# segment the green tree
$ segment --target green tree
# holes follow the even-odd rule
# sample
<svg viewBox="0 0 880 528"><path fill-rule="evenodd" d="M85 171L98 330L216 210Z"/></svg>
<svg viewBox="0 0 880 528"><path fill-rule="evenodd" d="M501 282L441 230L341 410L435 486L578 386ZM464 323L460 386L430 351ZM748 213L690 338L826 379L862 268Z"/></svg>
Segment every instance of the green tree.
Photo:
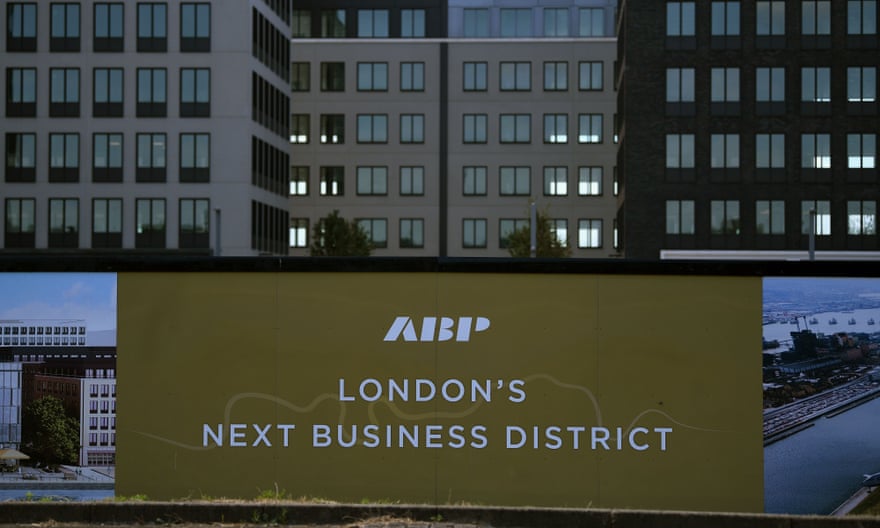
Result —
<svg viewBox="0 0 880 528"><path fill-rule="evenodd" d="M313 228L313 242L310 248L310 256L369 256L372 250L372 245L366 232L354 221L348 221L340 216L338 210L334 210L332 213L320 219Z"/></svg>
<svg viewBox="0 0 880 528"><path fill-rule="evenodd" d="M77 463L78 449L80 442L78 420L67 415L60 399L52 396L46 396L29 404L23 409L22 418L22 442L27 452L42 463L52 466L60 464L73 464Z"/></svg>
<svg viewBox="0 0 880 528"><path fill-rule="evenodd" d="M537 212L537 224L536 257L555 258L569 257L571 253L570 247L559 240L552 231L550 220L544 212ZM511 257L523 258L530 257L531 251L531 233L530 226L525 226L511 233L508 238L508 249Z"/></svg>

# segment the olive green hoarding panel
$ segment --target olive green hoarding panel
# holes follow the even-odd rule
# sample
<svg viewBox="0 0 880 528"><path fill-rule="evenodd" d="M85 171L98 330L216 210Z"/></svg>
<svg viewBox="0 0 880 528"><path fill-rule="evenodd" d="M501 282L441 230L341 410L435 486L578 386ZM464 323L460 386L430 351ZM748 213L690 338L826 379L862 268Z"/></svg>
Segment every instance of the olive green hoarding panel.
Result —
<svg viewBox="0 0 880 528"><path fill-rule="evenodd" d="M760 335L760 281L755 279L554 275L310 273L306 274L119 274L120 298L138 300L119 304L119 393L118 494L144 493L153 498L216 496L250 497L277 486L294 496L422 502L761 511L762 496L759 371L753 352Z"/></svg>

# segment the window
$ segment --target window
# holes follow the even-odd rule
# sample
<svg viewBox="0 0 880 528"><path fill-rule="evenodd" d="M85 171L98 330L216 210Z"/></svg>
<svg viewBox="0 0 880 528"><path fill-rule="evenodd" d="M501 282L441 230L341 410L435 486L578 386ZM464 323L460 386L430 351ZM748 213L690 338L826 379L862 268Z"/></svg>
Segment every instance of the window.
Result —
<svg viewBox="0 0 880 528"><path fill-rule="evenodd" d="M403 62L400 66L400 91L424 91L425 87L424 66L424 62Z"/></svg>
<svg viewBox="0 0 880 528"><path fill-rule="evenodd" d="M167 113L167 71L163 68L139 68L137 71L137 107L136 111L138 117L165 117Z"/></svg>
<svg viewBox="0 0 880 528"><path fill-rule="evenodd" d="M801 167L809 169L831 169L831 143L829 134L802 134Z"/></svg>
<svg viewBox="0 0 880 528"><path fill-rule="evenodd" d="M6 211L4 244L5 248L33 248L35 244L35 199L6 198L5 203L5 211Z"/></svg>
<svg viewBox="0 0 880 528"><path fill-rule="evenodd" d="M785 143L783 134L756 134L756 166L759 170L768 168L781 169L785 167Z"/></svg>
<svg viewBox="0 0 880 528"><path fill-rule="evenodd" d="M178 247L182 249L190 249L195 248L206 249L210 247L209 234L210 210L208 199L181 199L179 202L179 222Z"/></svg>
<svg viewBox="0 0 880 528"><path fill-rule="evenodd" d="M544 167L544 196L567 196L568 192L568 188L567 167Z"/></svg>
<svg viewBox="0 0 880 528"><path fill-rule="evenodd" d="M93 93L93 117L123 117L123 68L96 68L94 70Z"/></svg>
<svg viewBox="0 0 880 528"><path fill-rule="evenodd" d="M713 37L718 36L740 36L740 1L713 1L711 4L711 34Z"/></svg>
<svg viewBox="0 0 880 528"><path fill-rule="evenodd" d="M565 37L569 36L569 20L567 8L543 8L544 36L549 37Z"/></svg>
<svg viewBox="0 0 880 528"><path fill-rule="evenodd" d="M106 133L98 133L93 135L93 182L122 182L123 178L123 166L122 162L123 148L123 135L119 133L108 134Z"/></svg>
<svg viewBox="0 0 880 528"><path fill-rule="evenodd" d="M544 114L544 143L563 144L568 143L567 128L567 120L568 116L565 114Z"/></svg>
<svg viewBox="0 0 880 528"><path fill-rule="evenodd" d="M136 138L137 142L137 158L136 181L142 183L160 183L166 181L166 134L137 134Z"/></svg>
<svg viewBox="0 0 880 528"><path fill-rule="evenodd" d="M578 143L602 143L602 135L603 118L602 114L579 114Z"/></svg>
<svg viewBox="0 0 880 528"><path fill-rule="evenodd" d="M666 112L670 115L693 115L695 110L694 99L694 68L668 68L666 71Z"/></svg>
<svg viewBox="0 0 880 528"><path fill-rule="evenodd" d="M400 196L420 196L424 195L424 167L417 166L411 167L400 167Z"/></svg>
<svg viewBox="0 0 880 528"><path fill-rule="evenodd" d="M140 52L163 52L167 50L167 3L140 3L137 5L138 11L138 15L137 19L138 27L137 50Z"/></svg>
<svg viewBox="0 0 880 528"><path fill-rule="evenodd" d="M465 218L462 224L462 244L463 248L487 248L487 223L486 219Z"/></svg>
<svg viewBox="0 0 880 528"><path fill-rule="evenodd" d="M358 12L358 31L357 36L361 38L376 38L389 37L389 14L388 10L359 9Z"/></svg>
<svg viewBox="0 0 880 528"><path fill-rule="evenodd" d="M695 36L695 2L691 1L683 2L667 2L666 7L666 35L669 37L691 37Z"/></svg>
<svg viewBox="0 0 880 528"><path fill-rule="evenodd" d="M584 37L600 37L605 36L604 25L604 10L601 8L581 8L579 11L579 36Z"/></svg>
<svg viewBox="0 0 880 528"><path fill-rule="evenodd" d="M210 117L210 69L204 68L192 69L194 68L183 68L180 72L181 77L180 82L180 117Z"/></svg>
<svg viewBox="0 0 880 528"><path fill-rule="evenodd" d="M344 114L322 114L320 117L320 142L323 144L340 144L344 143Z"/></svg>
<svg viewBox="0 0 880 528"><path fill-rule="evenodd" d="M740 235L740 222L739 201L733 200L712 200L710 203L710 227L712 235Z"/></svg>
<svg viewBox="0 0 880 528"><path fill-rule="evenodd" d="M7 27L6 50L10 52L31 51L36 51L37 6L36 2L29 3L16 2L7 4L6 15Z"/></svg>
<svg viewBox="0 0 880 528"><path fill-rule="evenodd" d="M529 225L530 223L528 219L499 219L499 248L506 249L510 247L510 241L509 239L512 234L523 229L529 229Z"/></svg>
<svg viewBox="0 0 880 528"><path fill-rule="evenodd" d="M346 36L346 22L344 9L321 10L321 37L326 38L341 38Z"/></svg>
<svg viewBox="0 0 880 528"><path fill-rule="evenodd" d="M785 2L782 0L776 0L764 1L760 0L756 2L756 36L768 36L772 35L776 36L785 34Z"/></svg>
<svg viewBox="0 0 880 528"><path fill-rule="evenodd" d="M166 225L165 199L136 199L136 215L135 248L151 248L160 249L166 247L165 237Z"/></svg>
<svg viewBox="0 0 880 528"><path fill-rule="evenodd" d="M91 248L122 248L122 199L118 199L99 198L92 201L92 235Z"/></svg>
<svg viewBox="0 0 880 528"><path fill-rule="evenodd" d="M567 219L549 219L550 227L550 234L557 239L561 246L568 247L568 223Z"/></svg>
<svg viewBox="0 0 880 528"><path fill-rule="evenodd" d="M681 169L693 169L695 165L694 160L694 134L666 134L666 168Z"/></svg>
<svg viewBox="0 0 880 528"><path fill-rule="evenodd" d="M586 166L578 168L579 175L578 180L578 196L600 196L602 192L603 167L591 167Z"/></svg>
<svg viewBox="0 0 880 528"><path fill-rule="evenodd" d="M203 3L182 3L180 14L180 52L207 52L211 50L211 7L210 3L205 2Z"/></svg>
<svg viewBox="0 0 880 528"><path fill-rule="evenodd" d="M357 115L357 121L358 125L357 132L357 141L360 143L387 143L387 115L380 114Z"/></svg>
<svg viewBox="0 0 880 528"><path fill-rule="evenodd" d="M872 133L870 134L847 134L847 152L848 168L853 169L872 169L876 168L876 135Z"/></svg>
<svg viewBox="0 0 880 528"><path fill-rule="evenodd" d="M387 219L381 218L371 218L369 219L357 219L357 223L365 232L373 247L378 248L387 248Z"/></svg>
<svg viewBox="0 0 880 528"><path fill-rule="evenodd" d="M801 100L805 102L813 102L826 103L831 101L831 95L830 78L831 70L827 67L806 67L801 69L802 77L802 95Z"/></svg>
<svg viewBox="0 0 880 528"><path fill-rule="evenodd" d="M79 103L80 99L79 92L79 69L69 68L52 68L50 71L50 102L49 115L52 117L79 117Z"/></svg>
<svg viewBox="0 0 880 528"><path fill-rule="evenodd" d="M462 173L463 181L463 195L468 196L485 196L487 193L487 167L481 166L465 166Z"/></svg>
<svg viewBox="0 0 880 528"><path fill-rule="evenodd" d="M761 114L781 115L785 113L785 68L763 68L761 67L756 69L756 113Z"/></svg>
<svg viewBox="0 0 880 528"><path fill-rule="evenodd" d="M463 91L487 91L487 63L483 62L465 62L463 66Z"/></svg>
<svg viewBox="0 0 880 528"><path fill-rule="evenodd" d="M847 235L877 235L876 224L876 202L872 200L870 201L847 201Z"/></svg>
<svg viewBox="0 0 880 528"><path fill-rule="evenodd" d="M79 211L77 199L49 199L49 221L48 248L77 248L79 244L78 236L79 232Z"/></svg>
<svg viewBox="0 0 880 528"><path fill-rule="evenodd" d="M531 88L531 63L527 62L502 62L500 65L500 90L505 91L529 91Z"/></svg>
<svg viewBox="0 0 880 528"><path fill-rule="evenodd" d="M425 9L401 9L401 29L400 36L404 38L423 38L426 36Z"/></svg>
<svg viewBox="0 0 880 528"><path fill-rule="evenodd" d="M210 134L195 134L187 133L180 135L180 181L187 183L207 183L210 179Z"/></svg>
<svg viewBox="0 0 880 528"><path fill-rule="evenodd" d="M830 35L831 31L831 0L820 0L818 1L806 0L801 2L802 23L801 26L803 35Z"/></svg>
<svg viewBox="0 0 880 528"><path fill-rule="evenodd" d="M756 233L759 235L781 235L785 234L785 212L784 201L780 200L756 200Z"/></svg>
<svg viewBox="0 0 880 528"><path fill-rule="evenodd" d="M500 143L528 143L531 141L530 136L531 117L530 114L500 114Z"/></svg>
<svg viewBox="0 0 880 528"><path fill-rule="evenodd" d="M484 38L489 36L489 10L485 8L465 8L463 11L463 19L464 37L473 38Z"/></svg>
<svg viewBox="0 0 880 528"><path fill-rule="evenodd" d="M876 102L876 76L877 68L873 66L868 67L847 67L847 100L851 103L871 103Z"/></svg>
<svg viewBox="0 0 880 528"><path fill-rule="evenodd" d="M50 51L57 52L75 51L80 51L80 3L51 3L51 12Z"/></svg>
<svg viewBox="0 0 880 528"><path fill-rule="evenodd" d="M387 195L388 181L388 172L387 167L358 167L356 172L357 182L356 191L358 195L366 196L369 195L379 195L383 196Z"/></svg>
<svg viewBox="0 0 880 528"><path fill-rule="evenodd" d="M289 246L293 248L307 248L308 244L309 218L290 218L289 237Z"/></svg>
<svg viewBox="0 0 880 528"><path fill-rule="evenodd" d="M420 114L402 114L400 117L400 143L424 143L424 115Z"/></svg>
<svg viewBox="0 0 880 528"><path fill-rule="evenodd" d="M568 91L568 62L544 62L544 91Z"/></svg>
<svg viewBox="0 0 880 528"><path fill-rule="evenodd" d="M801 234L808 235L812 232L818 236L827 236L831 235L831 216L830 201L816 200L807 200L801 202Z"/></svg>
<svg viewBox="0 0 880 528"><path fill-rule="evenodd" d="M342 92L345 88L344 62L321 62L321 91Z"/></svg>
<svg viewBox="0 0 880 528"><path fill-rule="evenodd" d="M291 166L289 176L289 194L292 196L307 196L309 193L309 166Z"/></svg>
<svg viewBox="0 0 880 528"><path fill-rule="evenodd" d="M847 5L847 34L852 35L875 35L877 32L877 13L876 0L848 0Z"/></svg>
<svg viewBox="0 0 880 528"><path fill-rule="evenodd" d="M36 117L36 69L32 68L7 68L6 73L6 117Z"/></svg>
<svg viewBox="0 0 880 528"><path fill-rule="evenodd" d="M528 37L532 36L532 30L531 9L523 8L500 8L501 24L501 37Z"/></svg>
<svg viewBox="0 0 880 528"><path fill-rule="evenodd" d="M530 171L530 167L524 166L519 167L501 167L499 175L499 194L502 196L527 196L531 194L530 183L531 176Z"/></svg>
<svg viewBox="0 0 880 528"><path fill-rule="evenodd" d="M487 115L483 114L465 114L463 117L463 143L487 143Z"/></svg>
<svg viewBox="0 0 880 528"><path fill-rule="evenodd" d="M602 219L580 219L578 222L578 248L602 248Z"/></svg>
<svg viewBox="0 0 880 528"><path fill-rule="evenodd" d="M399 241L400 248L424 248L424 220L420 218L400 218Z"/></svg>
<svg viewBox="0 0 880 528"><path fill-rule="evenodd" d="M49 183L64 183L77 182L79 179L79 134L71 133L65 134L49 134L50 150L50 158Z"/></svg>
<svg viewBox="0 0 880 528"><path fill-rule="evenodd" d="M5 157L6 161L5 166L5 182L10 183L35 182L36 135L29 133L6 133L5 140Z"/></svg>
<svg viewBox="0 0 880 528"><path fill-rule="evenodd" d="M387 63L358 63L358 68L357 87L358 91L387 91L388 87L388 67Z"/></svg>
<svg viewBox="0 0 880 528"><path fill-rule="evenodd" d="M321 196L344 196L344 167L338 166L324 166L320 167L319 186L319 192Z"/></svg>
<svg viewBox="0 0 880 528"><path fill-rule="evenodd" d="M124 25L123 15L124 3L119 2L113 3L96 3L94 6L94 38L93 45L94 51L103 52L123 52Z"/></svg>
<svg viewBox="0 0 880 528"><path fill-rule="evenodd" d="M290 121L291 130L289 139L290 143L299 144L309 144L310 126L310 114L291 114Z"/></svg>
<svg viewBox="0 0 880 528"><path fill-rule="evenodd" d="M739 150L740 150L739 134L711 134L711 151L710 164L711 168L738 168L740 164Z"/></svg>
<svg viewBox="0 0 880 528"><path fill-rule="evenodd" d="M291 65L291 87L293 92L306 92L310 91L310 63L306 62L293 62Z"/></svg>
<svg viewBox="0 0 880 528"><path fill-rule="evenodd" d="M599 91L603 89L603 62L596 61L592 62L579 62L579 90L586 91Z"/></svg>
<svg viewBox="0 0 880 528"><path fill-rule="evenodd" d="M710 74L711 74L710 107L711 113L715 115L739 115L740 109L740 72L739 68L712 68Z"/></svg>

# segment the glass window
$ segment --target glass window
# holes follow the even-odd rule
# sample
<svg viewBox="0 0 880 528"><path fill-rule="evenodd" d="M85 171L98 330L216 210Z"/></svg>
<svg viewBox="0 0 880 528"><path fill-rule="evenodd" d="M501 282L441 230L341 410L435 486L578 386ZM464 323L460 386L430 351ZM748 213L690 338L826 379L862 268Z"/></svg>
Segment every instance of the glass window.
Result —
<svg viewBox="0 0 880 528"><path fill-rule="evenodd" d="M51 3L51 24L50 51L80 51L80 3Z"/></svg>
<svg viewBox="0 0 880 528"><path fill-rule="evenodd" d="M11 52L20 51L36 51L37 9L37 2L31 3L11 2L6 4L7 26L7 46L6 50Z"/></svg>
<svg viewBox="0 0 880 528"><path fill-rule="evenodd" d="M114 3L96 3L94 6L94 41L93 45L95 51L111 51L118 52L123 50L124 20L123 13L124 5L121 1Z"/></svg>
<svg viewBox="0 0 880 528"><path fill-rule="evenodd" d="M694 103L694 68L668 68L666 71L666 101L677 103Z"/></svg>
<svg viewBox="0 0 880 528"><path fill-rule="evenodd" d="M71 133L64 134L49 134L49 141L50 148L49 179L50 182L74 182L78 181L79 157L79 134Z"/></svg>
<svg viewBox="0 0 880 528"><path fill-rule="evenodd" d="M463 117L463 143L487 143L487 115L483 114L465 114Z"/></svg>
<svg viewBox="0 0 880 528"><path fill-rule="evenodd" d="M818 236L827 236L831 235L831 214L830 201L818 200L806 200L801 202L801 233L808 236L812 231Z"/></svg>
<svg viewBox="0 0 880 528"><path fill-rule="evenodd" d="M383 248L387 247L387 219L381 218L372 218L368 219L357 219L356 222L365 232L373 247L378 248Z"/></svg>
<svg viewBox="0 0 880 528"><path fill-rule="evenodd" d="M204 183L209 181L210 159L210 134L195 134L187 133L180 135L180 182Z"/></svg>
<svg viewBox="0 0 880 528"><path fill-rule="evenodd" d="M356 173L356 191L358 195L387 195L388 185L388 172L387 167L358 167Z"/></svg>
<svg viewBox="0 0 880 528"><path fill-rule="evenodd" d="M289 194L292 196L308 196L309 192L309 166L291 166L289 176Z"/></svg>
<svg viewBox="0 0 880 528"><path fill-rule="evenodd" d="M80 99L79 90L79 69L71 68L52 68L50 71L50 117L79 117L79 103Z"/></svg>
<svg viewBox="0 0 880 528"><path fill-rule="evenodd" d="M500 114L500 143L529 143L531 140L531 118L530 114Z"/></svg>
<svg viewBox="0 0 880 528"><path fill-rule="evenodd" d="M684 168L691 169L695 167L694 156L694 134L666 134L666 167L680 169Z"/></svg>
<svg viewBox="0 0 880 528"><path fill-rule="evenodd" d="M180 40L180 51L185 52L205 52L210 51L211 27L211 7L210 3L205 2L201 3L181 3ZM294 32L297 28L296 23L294 21ZM310 30L310 19L307 24Z"/></svg>
<svg viewBox="0 0 880 528"><path fill-rule="evenodd" d="M568 247L568 223L567 219L549 219L550 227L550 232L551 236L555 237L560 244L565 247Z"/></svg>
<svg viewBox="0 0 880 528"><path fill-rule="evenodd" d="M487 91L487 62L465 62L463 65L463 91Z"/></svg>
<svg viewBox="0 0 880 528"><path fill-rule="evenodd" d="M784 201L780 200L756 200L756 233L759 235L781 235L785 234L785 212Z"/></svg>
<svg viewBox="0 0 880 528"><path fill-rule="evenodd" d="M569 20L567 8L543 8L544 30L544 36L549 37L565 37L569 36Z"/></svg>
<svg viewBox="0 0 880 528"><path fill-rule="evenodd" d="M568 142L568 133L567 114L544 114L544 143L564 144Z"/></svg>
<svg viewBox="0 0 880 528"><path fill-rule="evenodd" d="M344 91L345 87L344 62L321 62L321 91L339 92Z"/></svg>
<svg viewBox="0 0 880 528"><path fill-rule="evenodd" d="M567 167L562 166L560 167L544 167L544 196L568 196L568 189L567 185L568 181Z"/></svg>
<svg viewBox="0 0 880 528"><path fill-rule="evenodd" d="M830 83L831 69L827 67L806 67L801 69L802 77L802 95L801 100L805 102L830 102L831 98L831 90Z"/></svg>
<svg viewBox="0 0 880 528"><path fill-rule="evenodd" d="M6 133L5 138L5 165L6 169L5 174L5 181L10 183L17 182L34 182L36 177L35 164L36 150L36 134L10 133Z"/></svg>
<svg viewBox="0 0 880 528"><path fill-rule="evenodd" d="M344 167L338 166L320 166L319 187L319 192L321 196L344 196Z"/></svg>
<svg viewBox="0 0 880 528"><path fill-rule="evenodd" d="M289 237L289 246L295 248L304 248L308 247L309 218L290 218Z"/></svg>
<svg viewBox="0 0 880 528"><path fill-rule="evenodd" d="M568 90L568 62L544 62L544 91L564 91Z"/></svg>
<svg viewBox="0 0 880 528"><path fill-rule="evenodd" d="M578 196L600 196L602 193L603 167L596 167L585 166L578 169Z"/></svg>
<svg viewBox="0 0 880 528"><path fill-rule="evenodd" d="M602 114L579 114L578 139L578 143L601 143L603 136L602 130L603 124L603 118Z"/></svg>
<svg viewBox="0 0 880 528"><path fill-rule="evenodd" d="M877 210L875 201L872 200L868 201L847 201L847 235L876 235L876 218Z"/></svg>
<svg viewBox="0 0 880 528"><path fill-rule="evenodd" d="M93 113L95 117L121 117L123 113L123 68L94 68L93 93Z"/></svg>
<svg viewBox="0 0 880 528"><path fill-rule="evenodd" d="M876 168L876 134L871 133L869 134L847 134L847 152L848 168L853 169L872 169Z"/></svg>
<svg viewBox="0 0 880 528"><path fill-rule="evenodd" d="M402 248L424 248L424 219L420 218L400 218L399 246Z"/></svg>
<svg viewBox="0 0 880 528"><path fill-rule="evenodd" d="M578 248L602 248L602 219L580 219L578 222Z"/></svg>
<svg viewBox="0 0 880 528"><path fill-rule="evenodd" d="M424 121L424 115L420 114L402 114L400 117L400 143L424 143L425 140L424 133L425 126Z"/></svg>
<svg viewBox="0 0 880 528"><path fill-rule="evenodd" d="M136 216L135 223L136 227L135 236L135 248L165 248L166 212L164 199L136 199Z"/></svg>
<svg viewBox="0 0 880 528"><path fill-rule="evenodd" d="M136 138L137 142L137 159L136 182L166 182L166 154L167 150L166 141L166 135L158 133L155 134L149 133L137 134Z"/></svg>
<svg viewBox="0 0 880 528"><path fill-rule="evenodd" d="M667 2L666 7L666 35L673 37L695 36L695 2L691 1L684 2Z"/></svg>
<svg viewBox="0 0 880 528"><path fill-rule="evenodd" d="M711 5L711 34L714 36L736 36L740 34L740 1L713 1Z"/></svg>
<svg viewBox="0 0 880 528"><path fill-rule="evenodd" d="M711 68L711 102L740 102L740 72L739 68Z"/></svg>
<svg viewBox="0 0 880 528"><path fill-rule="evenodd" d="M785 168L785 143L783 134L756 134L756 168Z"/></svg>
<svg viewBox="0 0 880 528"><path fill-rule="evenodd" d="M411 167L400 167L400 195L405 196L419 196L424 195L424 167L417 166Z"/></svg>
<svg viewBox="0 0 880 528"><path fill-rule="evenodd" d="M740 235L740 214L739 201L733 200L712 200L710 203L710 223L711 233L714 235Z"/></svg>
<svg viewBox="0 0 880 528"><path fill-rule="evenodd" d="M210 117L211 83L211 70L207 68L182 68L180 71L180 117Z"/></svg>
<svg viewBox="0 0 880 528"><path fill-rule="evenodd" d="M500 8L501 24L501 37L532 37L532 26L531 9L525 8Z"/></svg>
<svg viewBox="0 0 880 528"><path fill-rule="evenodd" d="M344 9L326 9L321 11L321 38L342 38L346 36L346 22Z"/></svg>
<svg viewBox="0 0 880 528"><path fill-rule="evenodd" d="M291 87L293 92L306 92L310 91L310 63L306 62L293 62L291 65Z"/></svg>
<svg viewBox="0 0 880 528"><path fill-rule="evenodd" d="M381 38L389 36L389 11L378 9L358 9L358 32L357 36L361 38Z"/></svg>
<svg viewBox="0 0 880 528"><path fill-rule="evenodd" d="M489 36L489 9L483 8L465 8L463 11L463 17L464 37L473 38L484 38Z"/></svg>
<svg viewBox="0 0 880 528"><path fill-rule="evenodd" d="M35 199L29 199L7 198L5 201L5 209L6 213L5 222L5 248L34 248L35 222Z"/></svg>
<svg viewBox="0 0 880 528"><path fill-rule="evenodd" d="M579 62L579 90L586 91L599 91L603 89L603 62L596 61L590 62Z"/></svg>
<svg viewBox="0 0 880 528"><path fill-rule="evenodd" d="M425 85L424 62L403 62L400 66L400 91L424 91Z"/></svg>
<svg viewBox="0 0 880 528"><path fill-rule="evenodd" d="M483 248L487 247L487 223L486 219L465 218L462 223L462 242L463 248Z"/></svg>
<svg viewBox="0 0 880 528"><path fill-rule="evenodd" d="M740 149L739 134L711 134L711 159L710 166L713 168L738 168L740 165L739 151Z"/></svg>
<svg viewBox="0 0 880 528"><path fill-rule="evenodd" d="M78 199L68 198L63 199L49 199L49 226L48 247L53 248L78 248L79 216Z"/></svg>
<svg viewBox="0 0 880 528"><path fill-rule="evenodd" d="M768 68L760 67L756 69L756 100L760 102L783 102L785 99L785 68Z"/></svg>
<svg viewBox="0 0 880 528"><path fill-rule="evenodd" d="M785 34L785 2L782 0L760 0L756 2L756 32L757 36L780 36Z"/></svg>
<svg viewBox="0 0 880 528"><path fill-rule="evenodd" d="M163 68L138 68L137 73L137 117L165 117L167 104L167 71Z"/></svg>
<svg viewBox="0 0 880 528"><path fill-rule="evenodd" d="M483 196L487 194L487 167L481 166L465 166L462 173L463 179L463 195L468 196Z"/></svg>
<svg viewBox="0 0 880 528"><path fill-rule="evenodd" d="M290 143L299 144L309 144L310 128L310 114L291 114L290 123L291 130L289 139Z"/></svg>
<svg viewBox="0 0 880 528"><path fill-rule="evenodd" d="M502 196L528 196L531 192L531 184L530 186L531 172L530 167L524 166L518 167L501 167L499 174L499 194Z"/></svg>
<svg viewBox="0 0 880 528"><path fill-rule="evenodd" d="M584 37L600 37L605 36L604 25L604 10L601 8L579 8L579 36Z"/></svg>
<svg viewBox="0 0 880 528"><path fill-rule="evenodd" d="M381 63L357 63L358 70L357 85L359 91L387 91L388 87L388 64L383 62Z"/></svg>
<svg viewBox="0 0 880 528"><path fill-rule="evenodd" d="M93 135L93 181L122 181L122 165L123 143L123 135L117 133L111 134L99 133Z"/></svg>
<svg viewBox="0 0 880 528"><path fill-rule="evenodd" d="M357 116L357 141L360 143L387 143L387 115L381 114L363 114Z"/></svg>
<svg viewBox="0 0 880 528"><path fill-rule="evenodd" d="M92 231L92 248L119 248L122 244L122 199L97 198L93 200Z"/></svg>
<svg viewBox="0 0 880 528"><path fill-rule="evenodd" d="M423 9L401 9L401 37L406 38L424 38L426 35L426 25L425 20L426 11Z"/></svg>
<svg viewBox="0 0 880 528"><path fill-rule="evenodd" d="M802 22L802 34L807 35L830 35L831 31L831 0L820 0L818 1L806 0L801 2Z"/></svg>
<svg viewBox="0 0 880 528"><path fill-rule="evenodd" d="M137 19L138 29L137 50L143 52L162 51L166 51L167 47L167 4L163 3L137 3L138 13Z"/></svg>
<svg viewBox="0 0 880 528"><path fill-rule="evenodd" d="M209 199L181 199L179 203L179 222L178 245L181 248L208 248L210 243L209 238L210 208Z"/></svg>
<svg viewBox="0 0 880 528"><path fill-rule="evenodd" d="M847 67L847 101L856 103L876 102L876 88L877 68L873 66L867 67Z"/></svg>
<svg viewBox="0 0 880 528"><path fill-rule="evenodd" d="M847 5L847 33L851 35L875 35L877 32L877 4L876 0L848 0Z"/></svg>
<svg viewBox="0 0 880 528"><path fill-rule="evenodd" d="M831 168L831 146L829 134L802 134L801 165L802 168L818 169L826 169Z"/></svg>
<svg viewBox="0 0 880 528"><path fill-rule="evenodd" d="M7 68L6 73L6 117L36 117L36 68Z"/></svg>
<svg viewBox="0 0 880 528"><path fill-rule="evenodd" d="M510 247L510 236L517 231L524 229L529 229L529 220L524 218L522 219L499 219L499 248L506 249Z"/></svg>
<svg viewBox="0 0 880 528"><path fill-rule="evenodd" d="M345 139L344 122L344 114L321 114L320 121L320 142L323 144L343 144Z"/></svg>
<svg viewBox="0 0 880 528"><path fill-rule="evenodd" d="M500 89L503 91L527 91L531 89L531 63L527 62L502 62L500 65Z"/></svg>

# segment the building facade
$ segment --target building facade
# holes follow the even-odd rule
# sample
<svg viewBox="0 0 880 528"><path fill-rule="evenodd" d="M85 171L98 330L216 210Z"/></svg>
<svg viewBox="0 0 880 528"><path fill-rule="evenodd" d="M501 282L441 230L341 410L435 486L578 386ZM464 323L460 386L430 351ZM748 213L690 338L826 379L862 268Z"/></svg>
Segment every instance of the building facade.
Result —
<svg viewBox="0 0 880 528"><path fill-rule="evenodd" d="M812 243L817 258L878 258L877 205L879 194L876 160L878 121L876 92L877 58L877 2L873 0L823 1L744 0L740 1L675 1L629 0L621 5L619 20L618 84L620 204L618 214L623 252L627 258L646 259L711 256L715 258L805 258Z"/></svg>
<svg viewBox="0 0 880 528"><path fill-rule="evenodd" d="M531 201L551 219L551 230L580 257L607 257L615 254L615 146L613 125L616 100L612 76L616 45L613 35L614 3L604 0L530 2L500 0L489 2L297 1L293 10L290 203L290 255L308 255L318 220L337 209L346 219L357 221L370 236L377 256L508 256L507 237L515 230L527 226Z"/></svg>
<svg viewBox="0 0 880 528"><path fill-rule="evenodd" d="M287 0L168 2L103 2L85 0L68 2L3 2L6 37L0 63L6 81L3 86L4 118L0 123L5 149L4 173L0 185L0 212L5 220L0 251L107 252L179 252L224 255L286 254L289 91L289 4Z"/></svg>

